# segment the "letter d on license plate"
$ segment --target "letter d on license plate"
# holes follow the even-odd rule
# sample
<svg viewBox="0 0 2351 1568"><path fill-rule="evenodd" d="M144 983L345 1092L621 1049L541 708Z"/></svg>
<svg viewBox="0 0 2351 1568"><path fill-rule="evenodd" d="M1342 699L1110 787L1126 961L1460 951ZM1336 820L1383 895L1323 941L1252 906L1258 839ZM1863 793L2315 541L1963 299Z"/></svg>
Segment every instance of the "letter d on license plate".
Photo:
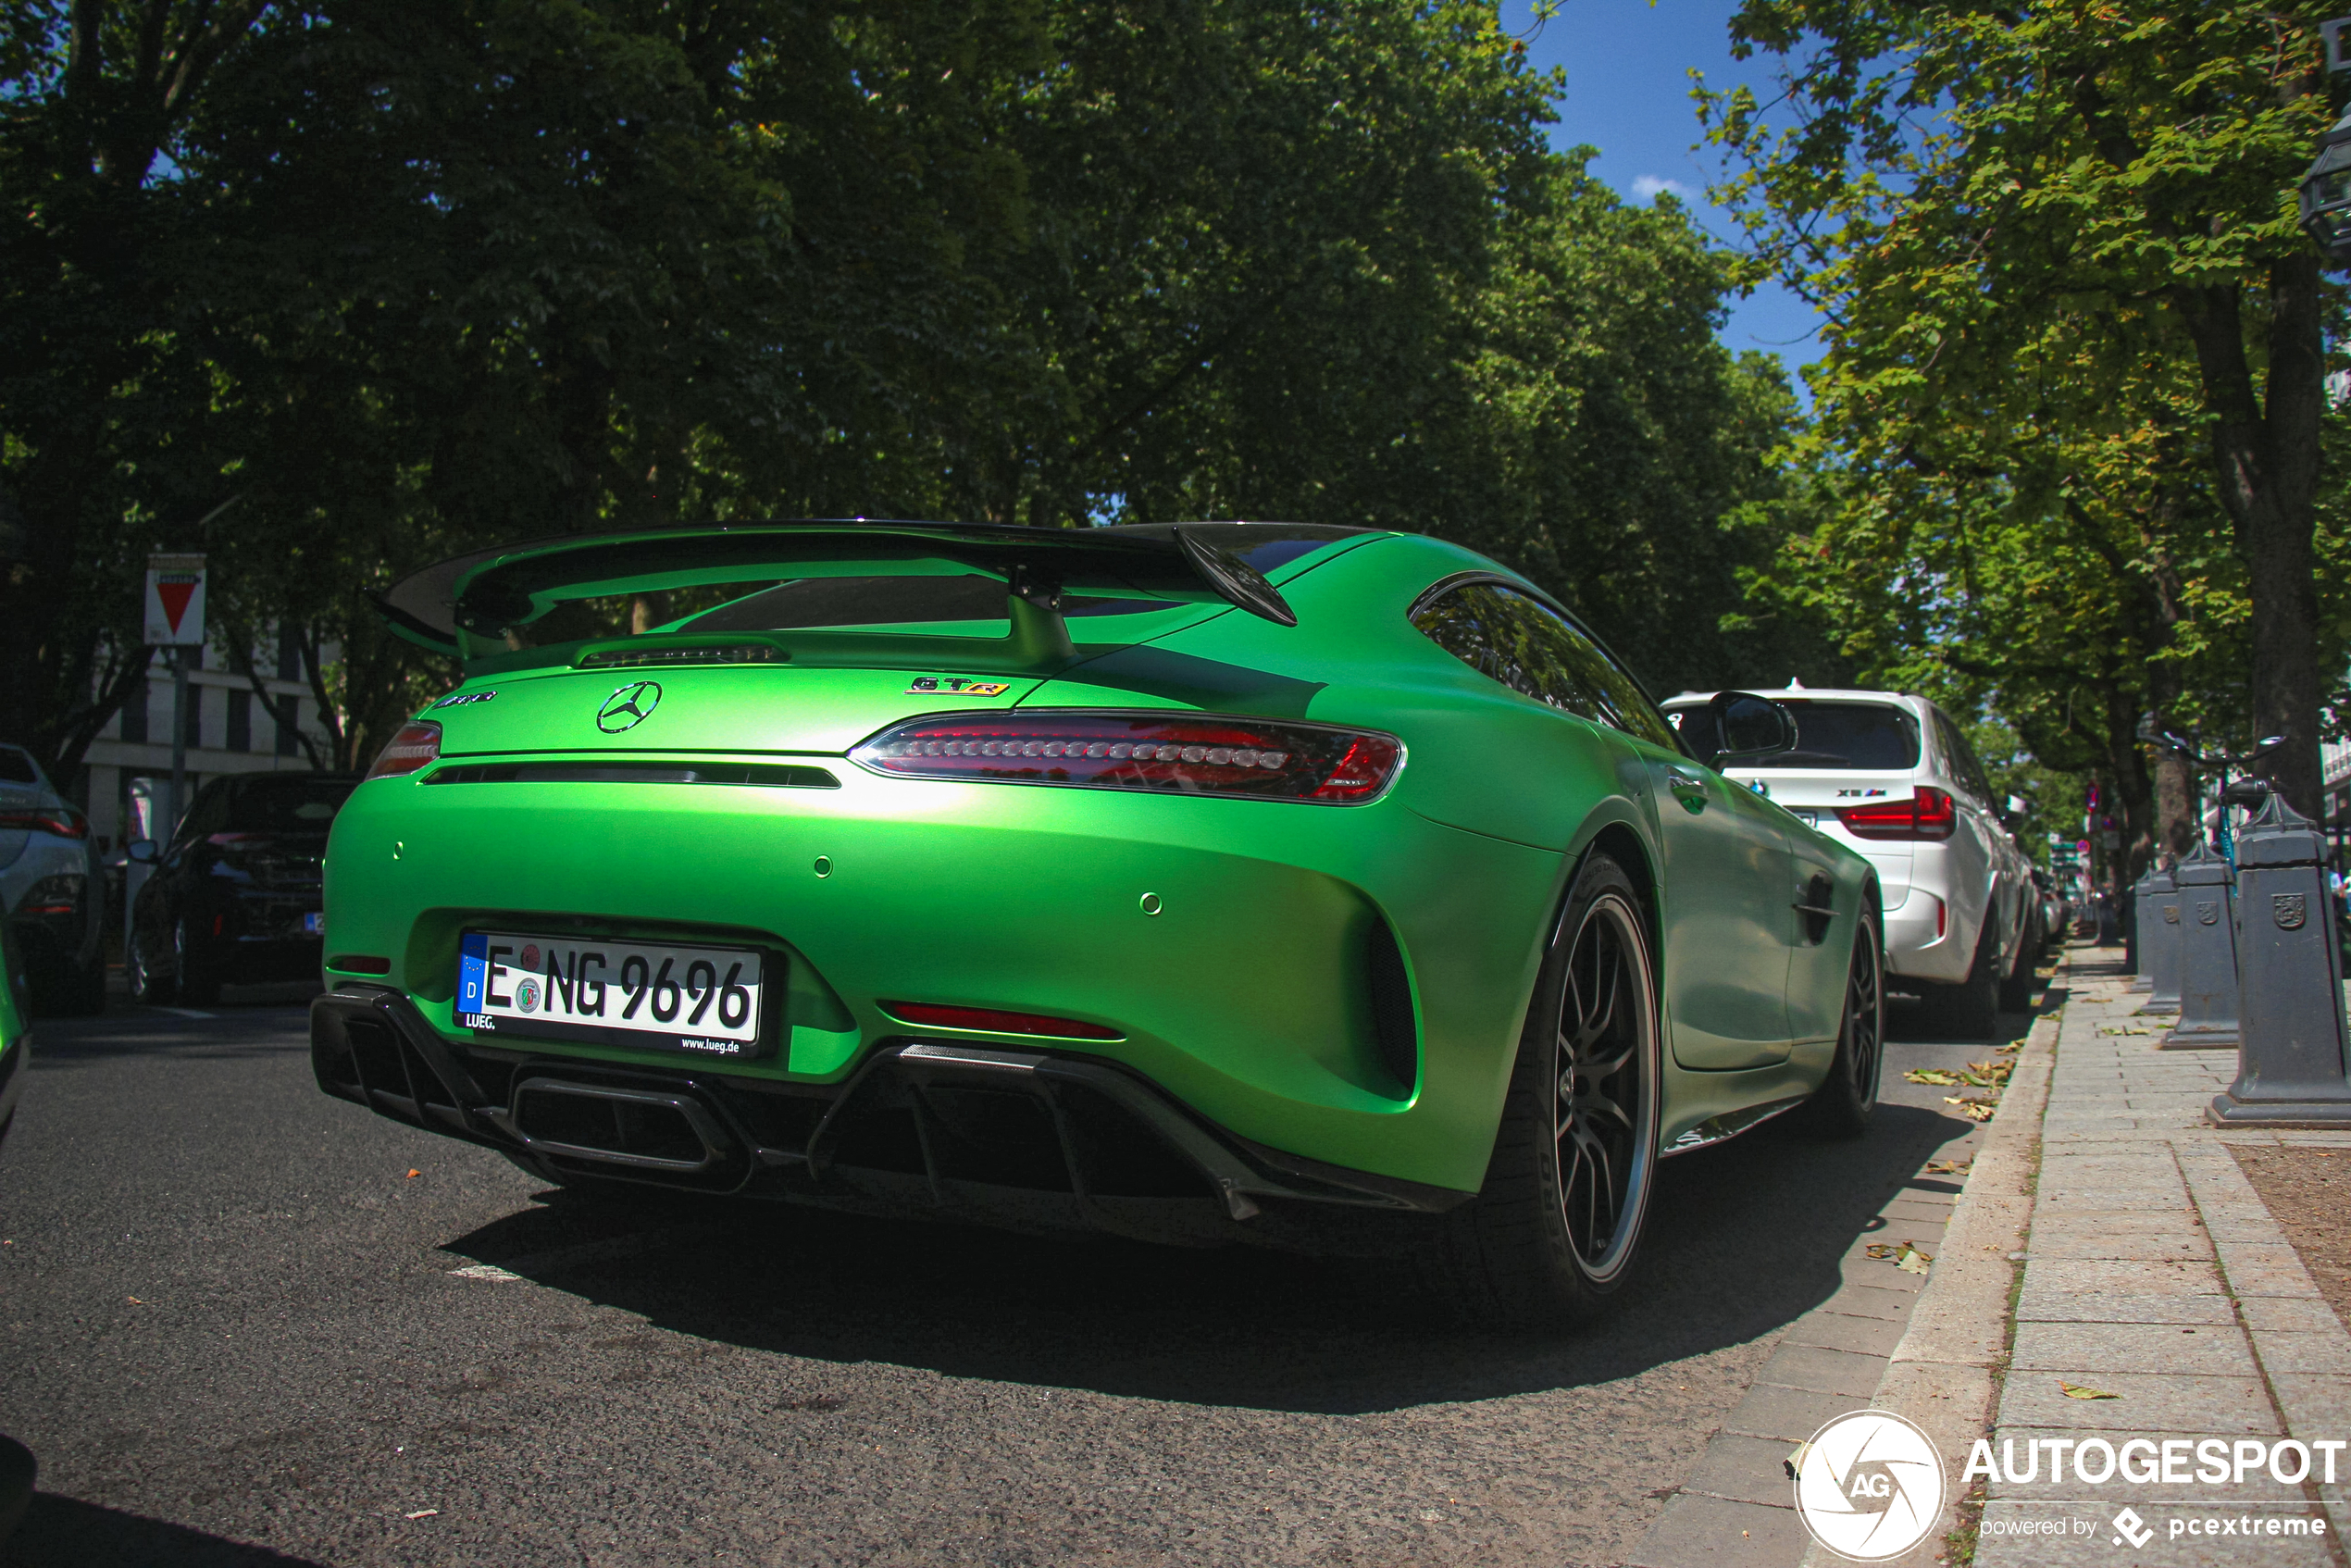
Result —
<svg viewBox="0 0 2351 1568"><path fill-rule="evenodd" d="M765 955L756 950L707 948L494 932L466 932L462 936L454 1009L457 1025L485 1037L586 1041L720 1058L743 1058L760 1053L765 1019Z"/></svg>

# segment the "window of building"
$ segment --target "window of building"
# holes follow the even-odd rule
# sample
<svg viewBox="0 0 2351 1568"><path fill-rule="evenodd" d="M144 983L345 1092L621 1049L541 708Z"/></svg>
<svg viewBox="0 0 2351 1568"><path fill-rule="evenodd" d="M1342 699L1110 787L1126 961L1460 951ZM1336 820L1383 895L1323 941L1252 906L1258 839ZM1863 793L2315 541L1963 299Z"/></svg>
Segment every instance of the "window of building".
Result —
<svg viewBox="0 0 2351 1568"><path fill-rule="evenodd" d="M299 742L297 738L301 703L299 697L286 696L279 699L275 705L278 710L275 753L282 758L298 755Z"/></svg>
<svg viewBox="0 0 2351 1568"><path fill-rule="evenodd" d="M151 689L147 678L142 678L132 688L121 712L120 737L125 742L143 743L149 740L149 707Z"/></svg>
<svg viewBox="0 0 2351 1568"><path fill-rule="evenodd" d="M232 691L227 692L227 703L225 744L227 749L237 752L252 751L252 694L249 691Z"/></svg>

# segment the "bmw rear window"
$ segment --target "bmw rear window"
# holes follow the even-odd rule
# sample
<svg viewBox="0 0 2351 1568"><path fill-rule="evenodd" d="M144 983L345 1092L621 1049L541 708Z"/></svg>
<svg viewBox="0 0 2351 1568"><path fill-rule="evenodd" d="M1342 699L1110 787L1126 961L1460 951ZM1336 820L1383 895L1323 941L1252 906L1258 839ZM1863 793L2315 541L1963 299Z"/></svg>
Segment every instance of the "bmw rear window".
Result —
<svg viewBox="0 0 2351 1568"><path fill-rule="evenodd" d="M1908 710L1873 703L1782 700L1797 722L1797 744L1794 752L1771 759L1769 765L1789 767L1846 768L1868 771L1898 771L1916 767L1922 755L1918 720Z"/></svg>
<svg viewBox="0 0 2351 1568"><path fill-rule="evenodd" d="M268 775L240 779L230 798L226 831L324 833L357 780L346 778L325 778L296 775Z"/></svg>

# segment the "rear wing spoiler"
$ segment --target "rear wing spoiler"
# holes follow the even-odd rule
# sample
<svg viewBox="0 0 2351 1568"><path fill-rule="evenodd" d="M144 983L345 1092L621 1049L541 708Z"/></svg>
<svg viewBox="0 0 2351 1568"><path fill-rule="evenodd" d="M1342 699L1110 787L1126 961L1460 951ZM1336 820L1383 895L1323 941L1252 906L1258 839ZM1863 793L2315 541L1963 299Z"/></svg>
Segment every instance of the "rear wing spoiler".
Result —
<svg viewBox="0 0 2351 1568"><path fill-rule="evenodd" d="M1005 582L1011 631L992 666L1044 670L1068 661L1075 653L1060 607L1064 591L1093 591L1225 604L1282 626L1296 626L1297 616L1276 589L1254 567L1179 525L1149 532L907 522L780 522L550 538L457 556L417 571L369 599L393 631L419 647L468 661L505 651L507 631L522 629L564 602L755 579L888 575L986 575Z"/></svg>

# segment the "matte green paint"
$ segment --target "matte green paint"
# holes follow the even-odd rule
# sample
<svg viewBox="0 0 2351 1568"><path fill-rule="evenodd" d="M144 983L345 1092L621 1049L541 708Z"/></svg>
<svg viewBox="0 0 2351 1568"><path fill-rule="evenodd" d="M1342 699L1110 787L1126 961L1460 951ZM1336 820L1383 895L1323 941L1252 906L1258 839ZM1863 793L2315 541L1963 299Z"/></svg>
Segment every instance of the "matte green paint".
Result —
<svg viewBox="0 0 2351 1568"><path fill-rule="evenodd" d="M912 676L970 673L952 637L889 636L883 668L814 664L574 670L561 649L467 681L496 699L428 711L445 728L444 755L521 759L595 753L817 760L841 781L836 790L625 783L434 784L422 775L364 783L336 819L325 870L332 952L383 956L430 1022L451 1035L458 934L474 927L755 943L789 954L788 1039L774 1055L728 1067L741 1076L837 1081L880 1040L909 1035L879 1004L902 1000L1044 1013L1111 1026L1121 1039L1056 1046L1123 1062L1237 1135L1327 1163L1466 1191L1481 1184L1524 1012L1551 922L1580 854L1603 828L1633 834L1661 890L1665 1008L1675 1060L1664 1084L1666 1142L1708 1116L1809 1090L1827 1065L1826 1049L1789 1048L1794 867L1780 824L1835 868L1840 912L1856 907L1868 865L1713 775L1514 693L1465 666L1410 626L1409 606L1435 580L1492 563L1435 540L1376 534L1344 540L1273 573L1301 620L1287 628L1231 610L1072 620L1078 636L1115 620L1161 633L987 700L908 691ZM887 724L923 712L997 709L1028 706L1191 707L1383 728L1406 741L1407 765L1386 797L1360 807L880 778L840 754ZM1395 932L1413 979L1424 1051L1418 1083L1398 1083L1376 1052L1362 971L1365 932L1382 917ZM613 690L644 678L664 688L656 711L621 736L603 735L594 716ZM1721 793L1686 825L1657 779L1673 765L1703 775ZM1834 1010L1843 957L1807 965L1806 1018ZM678 1067L667 1053L537 1041L546 1054ZM1842 913L1825 946L1849 952L1851 914ZM1033 1037L966 1034L964 1039L1034 1049Z"/></svg>

